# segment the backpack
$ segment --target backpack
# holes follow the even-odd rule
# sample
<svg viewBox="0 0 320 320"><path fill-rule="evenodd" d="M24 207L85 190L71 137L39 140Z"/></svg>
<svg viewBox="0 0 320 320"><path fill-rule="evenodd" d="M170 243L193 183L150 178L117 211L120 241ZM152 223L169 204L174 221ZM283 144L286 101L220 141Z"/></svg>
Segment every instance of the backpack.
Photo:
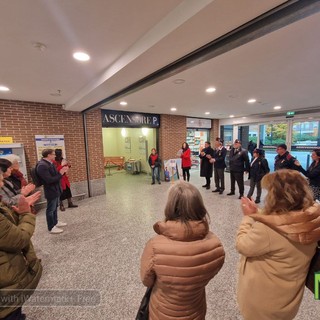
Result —
<svg viewBox="0 0 320 320"><path fill-rule="evenodd" d="M31 168L30 173L32 180L36 187L39 187L43 185L42 179L39 176L37 170L38 164L36 164L36 166Z"/></svg>

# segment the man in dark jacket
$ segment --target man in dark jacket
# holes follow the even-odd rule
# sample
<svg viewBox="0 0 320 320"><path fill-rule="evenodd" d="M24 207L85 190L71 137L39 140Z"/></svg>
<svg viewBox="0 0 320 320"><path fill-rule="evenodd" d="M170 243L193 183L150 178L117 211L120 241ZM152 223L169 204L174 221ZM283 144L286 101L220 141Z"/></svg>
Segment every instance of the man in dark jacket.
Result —
<svg viewBox="0 0 320 320"><path fill-rule="evenodd" d="M201 187L203 187L207 188L205 189L210 189L211 180L213 168L213 164L212 160L210 163L210 161L214 156L214 151L211 147L210 141L206 141L205 144L205 148L203 148L199 155L200 159L201 159L200 172L200 176L206 178L206 184Z"/></svg>
<svg viewBox="0 0 320 320"><path fill-rule="evenodd" d="M42 154L43 158L39 161L36 168L38 176L39 176L43 184L45 196L47 200L46 218L47 220L48 229L51 234L56 234L64 231L58 227L66 226L66 223L58 222L57 210L59 203L59 199L62 192L60 181L64 173L68 171L69 167L65 166L58 172L53 162L55 158L55 151L52 149L43 149Z"/></svg>
<svg viewBox="0 0 320 320"><path fill-rule="evenodd" d="M299 170L298 168L294 163L296 160L296 158L291 155L287 150L287 145L285 144L280 144L279 146L278 144L276 151L278 155L275 157L274 170L286 169Z"/></svg>
<svg viewBox="0 0 320 320"><path fill-rule="evenodd" d="M223 142L220 138L216 138L215 145L214 156L213 160L214 166L214 176L216 189L211 192L219 192L219 194L223 194L223 192L225 188L224 173L226 166L225 160L227 152L226 148L223 146Z"/></svg>
<svg viewBox="0 0 320 320"><path fill-rule="evenodd" d="M233 147L230 152L229 159L230 172L231 184L231 191L226 195L230 196L235 194L235 182L237 182L239 189L240 194L239 199L244 196L244 172L248 173L250 169L248 154L247 150L242 148L240 140L236 139Z"/></svg>

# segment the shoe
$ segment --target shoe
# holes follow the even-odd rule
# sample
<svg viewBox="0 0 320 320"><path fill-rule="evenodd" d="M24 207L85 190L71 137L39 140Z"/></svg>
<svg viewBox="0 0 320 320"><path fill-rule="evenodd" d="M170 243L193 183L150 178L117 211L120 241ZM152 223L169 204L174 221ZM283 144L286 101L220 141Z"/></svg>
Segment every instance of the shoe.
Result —
<svg viewBox="0 0 320 320"><path fill-rule="evenodd" d="M59 227L57 228L67 226L67 223L61 222L59 221L56 225L56 227Z"/></svg>
<svg viewBox="0 0 320 320"><path fill-rule="evenodd" d="M156 182L152 182L151 185L154 185L155 183Z"/></svg>
<svg viewBox="0 0 320 320"><path fill-rule="evenodd" d="M233 192L231 192L226 195L228 196L235 195L235 193Z"/></svg>
<svg viewBox="0 0 320 320"><path fill-rule="evenodd" d="M160 180L159 182L158 180L158 184L161 184Z"/></svg>
<svg viewBox="0 0 320 320"><path fill-rule="evenodd" d="M68 208L75 208L79 206L72 203L69 205L68 204Z"/></svg>
<svg viewBox="0 0 320 320"><path fill-rule="evenodd" d="M206 184L201 186L204 187L206 188L208 186Z"/></svg>
<svg viewBox="0 0 320 320"><path fill-rule="evenodd" d="M207 191L209 188L210 190L210 185L208 186L206 186Z"/></svg>
<svg viewBox="0 0 320 320"><path fill-rule="evenodd" d="M63 230L58 228L59 227L54 226L49 232L52 234L58 234L63 232Z"/></svg>
<svg viewBox="0 0 320 320"><path fill-rule="evenodd" d="M63 203L60 203L60 209L61 211L65 211L65 207L64 207Z"/></svg>
<svg viewBox="0 0 320 320"><path fill-rule="evenodd" d="M238 199L242 199L240 198L244 197L244 195L240 195Z"/></svg>
<svg viewBox="0 0 320 320"><path fill-rule="evenodd" d="M260 201L261 200L257 199L255 201L256 204L260 203Z"/></svg>
<svg viewBox="0 0 320 320"><path fill-rule="evenodd" d="M223 194L223 190L221 190L220 189L219 194Z"/></svg>
<svg viewBox="0 0 320 320"><path fill-rule="evenodd" d="M212 191L213 193L220 192L220 189L216 189Z"/></svg>

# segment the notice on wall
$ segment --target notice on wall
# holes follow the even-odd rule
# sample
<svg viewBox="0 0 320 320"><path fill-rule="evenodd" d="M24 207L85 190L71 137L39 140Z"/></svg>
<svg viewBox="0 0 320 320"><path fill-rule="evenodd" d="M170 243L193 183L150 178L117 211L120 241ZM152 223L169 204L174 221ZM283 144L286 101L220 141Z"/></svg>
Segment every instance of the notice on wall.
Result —
<svg viewBox="0 0 320 320"><path fill-rule="evenodd" d="M42 157L42 151L45 149L62 149L63 157L66 158L65 146L64 135L35 135L36 146L37 158L39 161Z"/></svg>
<svg viewBox="0 0 320 320"><path fill-rule="evenodd" d="M131 137L125 137L125 152L127 153L131 153Z"/></svg>
<svg viewBox="0 0 320 320"><path fill-rule="evenodd" d="M0 139L0 144L12 144L13 142L13 137L1 136Z"/></svg>

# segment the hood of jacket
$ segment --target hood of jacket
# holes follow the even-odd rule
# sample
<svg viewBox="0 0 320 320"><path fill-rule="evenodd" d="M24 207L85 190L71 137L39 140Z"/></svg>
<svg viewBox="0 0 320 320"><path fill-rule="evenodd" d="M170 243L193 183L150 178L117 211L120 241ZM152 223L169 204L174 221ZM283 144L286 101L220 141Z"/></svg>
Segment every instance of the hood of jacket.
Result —
<svg viewBox="0 0 320 320"><path fill-rule="evenodd" d="M206 237L209 231L209 227L207 222L203 221L188 221L188 225L180 221L161 221L156 223L153 227L155 232L160 235L163 235L173 240L180 241L193 241L200 240Z"/></svg>
<svg viewBox="0 0 320 320"><path fill-rule="evenodd" d="M254 220L263 223L286 237L291 240L303 244L308 244L320 241L320 205L316 203L313 206L304 211L294 211L282 214L273 214L267 215L259 213L250 215Z"/></svg>

